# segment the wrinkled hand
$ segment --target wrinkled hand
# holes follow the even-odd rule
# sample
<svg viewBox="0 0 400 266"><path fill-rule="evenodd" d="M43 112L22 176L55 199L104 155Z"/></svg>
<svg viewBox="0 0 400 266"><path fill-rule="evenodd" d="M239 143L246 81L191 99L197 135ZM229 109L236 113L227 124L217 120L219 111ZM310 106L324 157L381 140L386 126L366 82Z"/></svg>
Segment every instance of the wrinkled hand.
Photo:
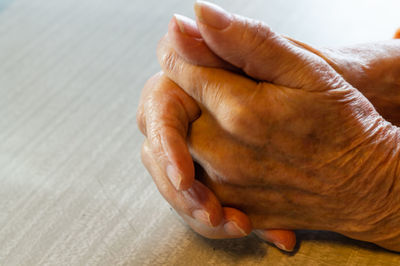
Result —
<svg viewBox="0 0 400 266"><path fill-rule="evenodd" d="M200 114L200 109L190 96L185 93L171 81L160 73L152 77L146 84L142 94L143 111L146 110L146 116L137 116L150 119L151 124L147 124L145 120L140 120L139 124L142 131L147 137L142 149L142 160L152 176L160 192L164 197L193 229L202 235L211 238L224 238L243 237L251 232L251 224L246 215L239 211L231 208L223 208L213 193L199 181L194 181L189 188L182 190L175 190L173 181L167 177L167 172L161 163L166 163L168 168L170 157L180 165L182 159L191 158L184 142L187 134L189 123L193 122ZM179 153L177 158L166 146L164 137ZM193 165L191 161L184 167Z"/></svg>
<svg viewBox="0 0 400 266"><path fill-rule="evenodd" d="M254 228L303 228L333 230L354 238L373 242L388 248L396 249L393 243L399 232L390 228L398 202L394 203L393 182L395 177L397 129L381 118L367 100L324 61L319 57L269 31L263 24L257 31L246 34L254 34L254 43L257 49L242 47L249 52L245 57L235 51L219 50L208 43L215 53L259 80L266 80L288 87L276 86L266 83L258 83L223 70L206 68L190 65L175 54L165 38L159 49L160 60L165 73L200 104L202 113L200 118L192 124L190 139L192 154L210 176L206 181L225 205L238 207L249 214ZM234 30L241 23L250 23L238 17L226 16L224 33ZM206 17L200 17L199 29L208 28L203 37L210 39L218 35L218 30L204 24ZM360 187L361 191L354 190Z"/></svg>
<svg viewBox="0 0 400 266"><path fill-rule="evenodd" d="M390 83L388 79L392 78L399 68L398 63L399 51L398 42L392 42L378 43L338 49L316 49L294 40L289 39L299 45L321 56L340 73L353 85L361 90L373 103L379 109L384 110L383 115L394 123L398 112L389 112L389 106L396 106L396 97L387 97L390 93L395 94L399 89L395 82ZM185 98L180 90L176 85L157 75L146 84L138 114L138 121L150 121L150 128L159 130L165 126L166 130L161 130L161 135L166 135L165 142L172 142L171 149L183 164L184 172L192 165L185 145L170 136L171 128L186 128L180 115L184 110L180 104L189 102L178 98L181 93L181 98ZM178 15L171 22L168 33L175 50L186 60L196 64L227 69L237 72L241 70L223 60L212 52L205 43L194 22ZM287 250L293 247L295 239L292 232L281 230L260 230L259 234L268 241L276 243L279 247ZM189 222L192 228L204 235L214 238L219 237L225 238L235 236L235 234L227 235L222 226L225 221L221 220L219 225L215 227L205 226L203 215L199 222ZM165 151L161 151L152 157L153 164L149 163L148 155L152 153L147 141L143 154L147 159L143 161L152 173L156 183L165 182L160 176L165 176L165 170L161 171L157 163L161 157L165 157ZM167 193L169 198L181 198L180 202L169 200L173 207L179 211L190 206L195 206L199 207L193 197L189 194L182 198L180 192L171 187L169 193L163 192L164 197ZM219 212L220 208L211 208L211 217L215 225L220 215L215 215ZM219 206L218 201L214 202L201 203L208 206ZM183 185L189 186L190 179L184 176ZM226 48L230 48L241 44L230 42ZM214 45L222 45L217 39L207 41L214 41ZM390 101L381 101L382 96L386 96ZM183 217L190 220L190 212ZM186 136L184 132L180 137L183 141ZM155 170L159 172L158 177L154 175ZM146 133L142 122L142 131ZM158 146L153 144L153 148Z"/></svg>
<svg viewBox="0 0 400 266"><path fill-rule="evenodd" d="M383 117L390 122L396 125L400 125L400 39L400 28L395 35L393 40L363 44L337 48L316 48L304 43L286 36L281 36L296 45L321 57L340 74L348 82L354 87L358 89L374 106ZM252 41L252 36L248 34L242 38L235 38L236 33L232 30L224 34L220 34L213 39L203 38L195 22L190 19L180 15L175 15L170 24L168 34L171 44L179 55L187 61L193 64L208 67L221 68L239 73L243 70L222 59L233 51L237 51L240 56L247 52L242 45ZM243 25L244 28L249 28L249 31L255 31L262 25L253 24ZM217 56L206 44L218 49L220 53ZM250 71L246 73L252 77L258 74ZM207 32L207 28L203 28L203 32Z"/></svg>

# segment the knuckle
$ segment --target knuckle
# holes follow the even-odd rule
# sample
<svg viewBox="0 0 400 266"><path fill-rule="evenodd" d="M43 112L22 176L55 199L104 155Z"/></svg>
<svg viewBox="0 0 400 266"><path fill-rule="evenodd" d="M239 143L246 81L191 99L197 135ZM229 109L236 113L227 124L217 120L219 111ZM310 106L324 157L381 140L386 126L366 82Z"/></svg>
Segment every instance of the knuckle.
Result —
<svg viewBox="0 0 400 266"><path fill-rule="evenodd" d="M149 170L150 168L150 162L151 154L147 140L145 140L142 145L141 152L141 160L144 166Z"/></svg>
<svg viewBox="0 0 400 266"><path fill-rule="evenodd" d="M231 133L235 135L241 135L246 127L247 121L248 118L249 120L247 109L241 106L234 106L232 109L232 105L229 111L224 112L222 119L224 122L226 129Z"/></svg>
<svg viewBox="0 0 400 266"><path fill-rule="evenodd" d="M236 105L233 109L231 104L230 108L232 109L225 113L222 119L224 127L229 133L237 139L245 142L251 145L264 145L265 141L267 141L268 130L267 129L269 125L265 120L261 114L251 106L247 105Z"/></svg>
<svg viewBox="0 0 400 266"><path fill-rule="evenodd" d="M267 25L260 21L256 21L251 19L246 19L245 21L245 25L242 37L250 43L254 48L258 47L262 45L273 36L273 32L271 30Z"/></svg>
<svg viewBox="0 0 400 266"><path fill-rule="evenodd" d="M169 48L166 52L161 55L161 64L166 71L168 72L172 72L176 70L177 66L177 57L175 53L170 49Z"/></svg>
<svg viewBox="0 0 400 266"><path fill-rule="evenodd" d="M147 130L146 126L147 110L146 106L150 103L151 103L154 96L157 92L156 92L159 85L162 80L163 74L163 72L158 72L148 79L145 84L142 90L142 93L140 99L138 108L136 112L136 122L138 126L140 131L146 136L146 132Z"/></svg>
<svg viewBox="0 0 400 266"><path fill-rule="evenodd" d="M147 135L148 141L148 150L153 154L155 158L158 158L160 154L162 154L163 147L162 146L162 138L160 134L159 125L158 127L157 122L151 121L150 120L149 125L149 126L147 130L148 136Z"/></svg>
<svg viewBox="0 0 400 266"><path fill-rule="evenodd" d="M242 35L242 39L248 43L248 46L252 48L247 51L250 54L259 54L261 50L265 49L266 45L270 45L272 40L275 38L275 34L267 25L262 22L249 19L246 19L244 22L245 26Z"/></svg>
<svg viewBox="0 0 400 266"><path fill-rule="evenodd" d="M160 41L157 48L157 56L160 64L162 68L165 72L170 73L177 70L176 68L181 64L177 64L178 58L178 56L174 50L168 42L168 40L166 36L164 36Z"/></svg>
<svg viewBox="0 0 400 266"><path fill-rule="evenodd" d="M158 124L157 126L153 126L151 132L148 134L152 136L149 139L149 143L150 149L153 155L153 156L160 166L166 167L167 162L169 161L168 154L168 149L166 148L167 144L166 143L170 137L167 132L169 130L165 128L164 124Z"/></svg>
<svg viewBox="0 0 400 266"><path fill-rule="evenodd" d="M259 58L261 54L265 56L268 55L265 51L270 51L274 49L273 45L276 43L275 40L277 36L267 25L262 22L249 19L244 20L245 25L241 38L246 41L248 49L244 49L240 51L243 53L242 58ZM257 69L254 69L254 63L250 60L242 60L241 68L247 73L257 72ZM274 54L272 52L271 56Z"/></svg>
<svg viewBox="0 0 400 266"><path fill-rule="evenodd" d="M241 97L232 97L229 101L225 100L220 102L218 111L221 115L220 114L220 118L226 130L232 134L241 138L249 134L255 122L254 116L255 116L253 108L249 104L242 102L245 100Z"/></svg>

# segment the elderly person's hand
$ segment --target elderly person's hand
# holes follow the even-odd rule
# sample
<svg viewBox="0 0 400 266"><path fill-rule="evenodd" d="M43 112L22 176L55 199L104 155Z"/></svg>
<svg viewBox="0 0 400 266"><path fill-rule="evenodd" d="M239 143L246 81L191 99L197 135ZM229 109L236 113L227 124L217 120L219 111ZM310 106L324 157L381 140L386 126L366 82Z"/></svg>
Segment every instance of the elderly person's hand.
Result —
<svg viewBox="0 0 400 266"><path fill-rule="evenodd" d="M320 55L344 75L347 80L365 92L372 91L378 87L393 89L393 85L379 73L385 73L385 77L391 77L397 70L389 65L396 65L395 59L399 52L397 43L388 43L365 45L360 48L355 47L338 50L327 49L321 50L316 50L296 41L292 40L299 45ZM185 119L182 119L182 114L191 108L179 108L183 105L192 106L193 120L197 117L195 104L189 105L190 101L175 85L164 78L156 76L146 86L139 110L139 120L145 120L150 121L150 128L157 130L148 130L152 132L164 128L168 130L159 130L162 135L175 127L185 131ZM225 62L213 54L204 43L196 27L185 19L180 17L180 29L184 31L183 35L173 20L170 26L169 36L173 43L175 48L185 59L195 63L209 66L220 67L237 71L235 67ZM277 243L283 243L283 248L294 245L294 236L287 231L272 230L263 232L267 240ZM184 197L177 197L181 193L176 191L171 187L168 193L162 193L174 201L170 203L177 209L182 209L182 206L195 205L189 194ZM160 188L160 182L166 181L154 176L165 176L165 170L158 167L155 158L151 164L148 155L155 152L149 152L149 146L145 144L147 148L144 156L146 158L145 162ZM173 153L184 162L189 157L183 144L175 138L169 138L172 134L164 134L168 136L163 140L174 143L171 147ZM213 228L211 237L228 237L225 233L221 235L217 228L221 229L221 226ZM234 42L224 43L227 52L239 44ZM203 224L190 223L195 230L205 235L204 229L195 229ZM219 205L210 192L210 201L207 206ZM215 39L205 40L218 46L222 43ZM153 156L157 159L166 155L164 150ZM143 125L144 123L140 122L143 132L148 133ZM184 131L178 138L184 139L185 133ZM211 215L216 223L218 215ZM211 210L218 213L218 207ZM397 98L390 97L391 102ZM190 166L191 162L182 165ZM382 79L386 81L382 87ZM368 96L375 95L371 92ZM166 191L166 186L161 186ZM180 202L175 199L181 198ZM387 101L385 107L387 111ZM156 175L154 171L159 171ZM221 37L225 39L226 35ZM243 50L238 52L247 52ZM371 100L380 98L376 97ZM229 34L235 33L231 31Z"/></svg>
<svg viewBox="0 0 400 266"><path fill-rule="evenodd" d="M318 55L328 63L348 82L354 87L358 89L374 106L377 110L385 119L394 124L400 125L400 40L395 40L400 38L400 28L392 40L334 48L326 48L322 47L316 48L294 39L284 36L280 36L288 39L290 42ZM208 38L204 39L195 22L189 18L179 15L175 15L170 24L168 34L171 44L179 55L187 61L193 64L208 67L220 68L240 73L243 70L222 59L225 56L234 51L241 53L246 53L245 49L241 48L243 44L251 42L251 36L246 36L242 39L238 38L236 31L232 30L226 33L220 34L212 39ZM220 51L220 57L211 50L208 45ZM245 27L256 27L260 25L242 25ZM248 75L254 78L252 72L247 72ZM207 32L207 28L203 28L203 33Z"/></svg>
<svg viewBox="0 0 400 266"><path fill-rule="evenodd" d="M284 85L278 86L265 82L258 82L223 70L206 68L188 64L170 48L167 37L159 47L159 58L165 74L175 82L199 103L202 114L192 125L189 142L194 159L201 164L210 177L206 181L224 205L239 208L249 215L254 228L280 228L295 229L299 228L332 230L354 238L369 241L390 249L399 250L398 210L400 205L398 196L397 175L399 130L384 120L367 100L320 57L280 37L262 25L258 25L257 30L246 29L244 33L253 37L252 47L237 47L249 52L245 54L208 45L218 55L257 79ZM208 28L202 35L205 39L219 38L223 34L249 23L243 19L202 5L199 28ZM219 12L217 21L213 12Z"/></svg>

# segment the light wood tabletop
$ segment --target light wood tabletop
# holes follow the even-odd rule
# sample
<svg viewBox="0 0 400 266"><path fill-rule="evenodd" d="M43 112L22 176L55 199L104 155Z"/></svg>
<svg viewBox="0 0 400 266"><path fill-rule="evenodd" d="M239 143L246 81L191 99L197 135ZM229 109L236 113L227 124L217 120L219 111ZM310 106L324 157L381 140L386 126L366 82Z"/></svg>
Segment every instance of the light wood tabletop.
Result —
<svg viewBox="0 0 400 266"><path fill-rule="evenodd" d="M157 42L166 31L168 23L174 12L193 17L193 1L169 0L0 0L0 265L336 265L400 265L400 255L379 248L370 244L352 240L331 232L298 231L299 243L294 253L286 254L252 236L236 240L208 240L191 231L162 198L140 160L140 149L144 139L137 128L135 114L142 87L147 79L160 69L155 54ZM230 11L265 21L277 31L317 46L335 46L389 39L400 24L400 1L299 0L295 1L267 0L238 1L221 0L216 2Z"/></svg>

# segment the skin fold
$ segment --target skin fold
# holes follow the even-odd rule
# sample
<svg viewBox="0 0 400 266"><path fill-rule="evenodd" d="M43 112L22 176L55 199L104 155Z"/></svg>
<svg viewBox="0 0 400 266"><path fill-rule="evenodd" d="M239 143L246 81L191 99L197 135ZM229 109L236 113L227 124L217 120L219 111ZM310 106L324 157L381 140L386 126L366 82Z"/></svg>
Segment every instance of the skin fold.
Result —
<svg viewBox="0 0 400 266"><path fill-rule="evenodd" d="M220 50L229 51L229 47L214 47L219 41L209 36L204 40L196 28L190 28L184 32L186 36L177 37L179 25L173 20L170 25L169 36L162 41L159 50L160 60L166 75L172 79L197 101L189 98L180 101L175 107L188 104L184 111L176 113L181 127L176 137L169 133L169 138L185 150L183 140L190 128L189 142L191 154L202 167L198 167L196 177L211 188L223 205L242 210L249 215L253 228L282 228L293 229L302 228L332 230L354 238L373 242L391 249L396 249L398 232L386 233L396 220L393 211L398 204L394 196L397 153L398 130L383 119L366 99L345 80L356 86L369 98L385 117L395 123L397 118L389 109L390 104L397 109L395 93L389 98L387 93L399 89L395 77L396 72L394 56L381 56L389 51L396 56L396 42L341 49L316 49L286 37L287 43L277 43L277 48L290 48L282 58L268 60L300 65L288 78L287 71L271 74L270 70L260 74L259 65L243 65L243 56L234 57L218 54ZM197 229L203 225L196 222L190 217L190 208L180 208L191 196L175 201L177 192L168 181L163 170L156 172L150 170L153 176L164 176L162 186L160 179L155 180L161 192L196 231L208 237L226 237L225 225L231 220L240 228L238 232L244 235L250 232L251 227L243 213L221 206L215 197L208 206L205 199L200 205L210 214L204 220L213 226ZM155 142L159 129L174 124L170 117L159 117L151 123L162 121L166 123L153 130L143 130L148 125L140 117L155 117L157 107L152 115L139 110L138 123L150 141L144 145L144 161L148 169L153 169L163 155L163 150L149 143ZM151 102L148 95L164 93L163 102L184 96L179 87L159 75L156 81L158 89L144 94L141 102ZM185 43L200 46L201 55L188 52ZM200 23L200 29L209 34L213 31ZM253 79L240 78L231 72L241 73ZM202 194L213 195L207 188L201 187ZM285 242L277 237L272 237L272 242ZM294 241L285 241L287 246L294 245ZM204 69L188 62L209 67ZM210 71L210 67L226 69L231 73L217 68ZM161 88L169 86L169 90L163 92ZM147 85L149 91L156 85ZM255 79L269 82L254 82ZM284 86L273 86L270 82ZM358 187L365 188L356 193ZM382 212L386 206L390 211ZM179 115L186 112L186 118ZM229 58L228 63L223 57Z"/></svg>

